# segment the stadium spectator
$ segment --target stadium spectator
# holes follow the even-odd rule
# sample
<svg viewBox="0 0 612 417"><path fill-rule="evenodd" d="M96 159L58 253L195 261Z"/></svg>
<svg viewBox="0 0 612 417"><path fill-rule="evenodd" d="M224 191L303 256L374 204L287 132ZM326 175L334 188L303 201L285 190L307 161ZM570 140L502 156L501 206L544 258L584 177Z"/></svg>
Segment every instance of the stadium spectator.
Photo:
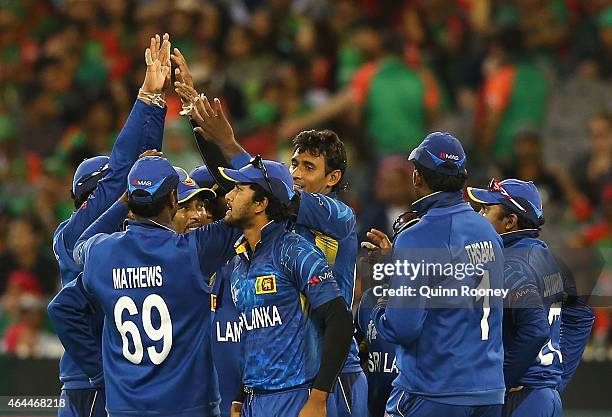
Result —
<svg viewBox="0 0 612 417"><path fill-rule="evenodd" d="M548 82L541 72L532 64L518 55L523 51L520 32L515 29L508 29L498 34L491 44L489 52L483 64L485 76L485 80L482 88L480 105L476 117L476 132L478 132L479 142L478 146L481 159L491 161L497 161L512 158L512 143L518 129L527 126L538 128L543 124L546 107L546 101L548 93Z"/></svg>
<svg viewBox="0 0 612 417"><path fill-rule="evenodd" d="M31 274L43 294L50 295L55 293L57 280L57 268L53 259L48 255L48 251L43 246L43 240L39 234L44 229L35 217L25 215L11 220L8 227L7 242L8 249L0 261L0 293L4 292L11 272L18 270L27 271Z"/></svg>
<svg viewBox="0 0 612 417"><path fill-rule="evenodd" d="M430 75L424 75L408 67L402 60L403 44L400 38L390 33L385 33L378 23L364 20L356 29L354 35L356 46L366 59L366 63L361 66L354 75L350 86L331 99L323 106L302 118L286 120L281 127L279 133L280 138L291 137L304 128L319 125L350 110L361 110L364 118L366 133L373 141L373 148L377 155L384 155L395 152L405 151L416 147L430 124L437 116L439 101L437 86Z"/></svg>
<svg viewBox="0 0 612 417"><path fill-rule="evenodd" d="M368 196L363 203L358 218L359 227L358 240L361 242L366 240L366 234L372 227L379 230L391 237L393 224L400 214L404 213L415 199L413 186L407 179L411 176L410 165L406 162L405 157L398 155L391 155L380 161L376 178L374 198Z"/></svg>
<svg viewBox="0 0 612 417"><path fill-rule="evenodd" d="M2 344L2 351L15 355L20 358L57 358L63 351L63 347L56 337L50 331L45 328L45 313L47 301L42 297L29 293L20 296L18 300L19 316L19 320L7 328Z"/></svg>

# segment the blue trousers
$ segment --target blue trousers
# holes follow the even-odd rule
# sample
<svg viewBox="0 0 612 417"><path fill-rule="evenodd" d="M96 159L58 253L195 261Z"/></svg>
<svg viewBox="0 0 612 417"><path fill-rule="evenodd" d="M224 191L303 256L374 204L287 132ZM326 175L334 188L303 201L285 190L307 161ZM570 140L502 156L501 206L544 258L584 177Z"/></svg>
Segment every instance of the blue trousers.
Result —
<svg viewBox="0 0 612 417"><path fill-rule="evenodd" d="M333 391L328 398L327 403L327 417L368 417L367 403L368 395L368 386L366 377L363 371L360 372L340 374L337 380Z"/></svg>
<svg viewBox="0 0 612 417"><path fill-rule="evenodd" d="M561 417L563 413L562 405L560 396L557 390L550 388L532 388L526 387L521 390L510 393L506 396L506 400L503 409L503 417Z"/></svg>
<svg viewBox="0 0 612 417"><path fill-rule="evenodd" d="M276 393L264 394L248 394L242 408L241 417L297 417L308 399L309 395L309 390L306 386L301 388L296 388Z"/></svg>
<svg viewBox="0 0 612 417"><path fill-rule="evenodd" d="M436 402L427 399L423 397L413 395L394 387L386 407L385 417L501 417L502 405L469 406L449 405Z"/></svg>
<svg viewBox="0 0 612 417"><path fill-rule="evenodd" d="M60 396L64 401L64 406L58 409L58 417L107 417L107 413L105 408L106 404L105 389L62 389Z"/></svg>

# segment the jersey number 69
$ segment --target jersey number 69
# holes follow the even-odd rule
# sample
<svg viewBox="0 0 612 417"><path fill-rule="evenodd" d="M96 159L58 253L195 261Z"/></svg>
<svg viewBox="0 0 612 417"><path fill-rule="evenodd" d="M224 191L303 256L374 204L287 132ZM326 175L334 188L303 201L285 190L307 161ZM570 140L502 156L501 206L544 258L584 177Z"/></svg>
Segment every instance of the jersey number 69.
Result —
<svg viewBox="0 0 612 417"><path fill-rule="evenodd" d="M142 309L142 322L146 335L153 341L163 340L162 350L159 353L154 346L147 347L148 356L155 365L161 364L167 357L172 347L172 324L168 308L162 297L156 294L151 294L144 299ZM124 357L131 362L135 364L140 364L143 358L144 350L140 333L136 324L130 320L122 321L123 310L126 308L130 316L138 314L138 309L132 298L125 296L121 296L117 301L114 308L114 314L115 324L122 338L122 352ZM154 327L151 320L151 310L154 308L158 310L161 319L159 328ZM135 348L134 352L130 352L127 334L130 334Z"/></svg>

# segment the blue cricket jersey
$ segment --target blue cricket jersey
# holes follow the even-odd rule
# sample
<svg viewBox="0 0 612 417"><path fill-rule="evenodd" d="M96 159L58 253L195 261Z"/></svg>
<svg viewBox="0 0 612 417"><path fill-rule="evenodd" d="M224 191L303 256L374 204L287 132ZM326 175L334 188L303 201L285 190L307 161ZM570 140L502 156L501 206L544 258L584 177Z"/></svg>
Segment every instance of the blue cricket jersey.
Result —
<svg viewBox="0 0 612 417"><path fill-rule="evenodd" d="M356 233L356 219L353 209L337 198L335 193L326 194L312 193L301 191L298 215L294 227L294 231L322 250L333 272L337 284L348 307L352 309L354 298L356 262L358 251L358 241ZM361 372L361 368L358 353L358 346L354 338L342 372L346 373ZM234 157L230 163L236 169L240 169L252 159L248 153L243 153Z"/></svg>
<svg viewBox="0 0 612 417"><path fill-rule="evenodd" d="M243 384L255 391L273 391L286 389L313 382L319 370L321 350L318 327L309 316L310 310L342 296L322 252L300 236L287 230L287 222L270 222L262 229L261 240L252 252L247 249L248 243L245 239L235 248L238 256L234 258L231 279L231 291L234 302L241 312L243 330L242 334L243 352Z"/></svg>
<svg viewBox="0 0 612 417"><path fill-rule="evenodd" d="M363 294L356 313L356 327L364 336L367 343L368 362L367 363L366 375L368 383L368 406L370 413L373 417L383 417L385 410L385 406L392 390L392 382L397 377L399 372L396 361L396 345L390 343L379 337L378 336L374 322L371 317L371 313L377 302L378 298L374 294L372 289L368 289Z"/></svg>
<svg viewBox="0 0 612 417"><path fill-rule="evenodd" d="M587 325L582 335L571 338L566 349L568 353L567 358L561 343L561 335L568 328L568 334L572 334L572 326L565 316L564 295L567 290L567 282L557 260L542 240L538 239L539 230L530 229L502 234L505 249L506 267L506 286L510 289L509 302L517 305L511 310L507 310L504 319L505 374L509 387L520 386L556 388L566 384L571 375L566 375L567 382L563 383L565 366L575 369L588 339L592 314L588 306L576 307L567 306L568 318L576 311ZM541 344L536 347L536 354L529 356L529 349L524 349L525 341L536 339L537 334L543 334L545 338L539 338ZM532 312L536 304L542 312L536 315ZM579 352L578 356L573 352Z"/></svg>
<svg viewBox="0 0 612 417"><path fill-rule="evenodd" d="M125 231L111 234L96 234L75 246L75 261L84 264L83 275L63 288L49 306L49 312L61 340L73 359L91 378L104 378L107 398L107 410L111 416L133 416L156 415L190 417L218 415L219 396L210 343L212 318L208 280L202 277L210 277L233 253L233 245L240 232L218 222L186 234L178 234L168 227L149 220L129 221ZM90 339L83 311L93 304L103 311L105 320L102 342L103 371L96 357L97 345ZM84 237L105 221L105 217L116 209L116 204L85 232Z"/></svg>
<svg viewBox="0 0 612 417"><path fill-rule="evenodd" d="M219 270L214 276L213 288L211 296L213 313L212 344L213 359L218 374L221 399L220 409L222 417L229 417L231 405L241 387L242 369L242 333L243 327L240 312L233 302L230 277L234 266L232 261Z"/></svg>
<svg viewBox="0 0 612 417"><path fill-rule="evenodd" d="M356 274L356 261L358 250L355 215L352 209L343 202L335 198L335 192L328 195L301 192L299 210L295 226L295 232L321 249L333 271L334 277L346 304L351 309L353 304ZM358 347L354 337L342 373L361 372L361 368L358 353Z"/></svg>
<svg viewBox="0 0 612 417"><path fill-rule="evenodd" d="M74 280L81 271L81 267L73 261L73 250L77 241L83 232L116 201L120 198L126 188L126 181L129 171L142 152L149 149L161 149L163 135L164 121L167 109L148 105L137 99L131 112L113 147L109 162L109 170L106 176L99 181L96 188L82 206L72 213L71 217L60 224L54 233L53 242L53 250L59 265L62 287ZM87 376L75 363L66 352L60 360L60 378L65 389L84 389L92 387ZM103 322L103 316L99 314L93 314L90 318L93 336L100 340Z"/></svg>
<svg viewBox="0 0 612 417"><path fill-rule="evenodd" d="M387 307L376 307L372 313L378 336L397 345L399 376L392 384L409 393L426 398L431 401L452 405L471 406L503 404L504 394L502 331L502 298L504 261L501 238L486 219L464 202L462 193L437 192L416 201L413 205L421 218L417 224L399 234L394 243L392 261L414 265L440 265L441 270L429 266L427 274L422 269L411 275L398 271L390 276L390 288L395 291L412 289L416 295L410 296L409 292L390 297ZM438 296L427 298L420 294L423 289L439 290ZM488 293L487 289L498 290L498 296ZM471 294L477 288L483 295Z"/></svg>

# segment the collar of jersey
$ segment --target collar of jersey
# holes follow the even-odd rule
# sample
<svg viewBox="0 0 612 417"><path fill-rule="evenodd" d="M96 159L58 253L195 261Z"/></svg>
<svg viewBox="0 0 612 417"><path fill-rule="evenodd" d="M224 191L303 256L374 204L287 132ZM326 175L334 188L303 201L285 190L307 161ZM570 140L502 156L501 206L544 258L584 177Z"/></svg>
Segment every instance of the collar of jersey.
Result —
<svg viewBox="0 0 612 417"><path fill-rule="evenodd" d="M288 223L287 221L280 222L272 220L265 225L261 229L261 236L260 240L255 244L255 248L260 247L260 243L265 244L270 241L276 236L280 235L282 233L287 229ZM243 234L238 240L235 246L235 250L237 254L246 253L248 249L248 243L245 236Z"/></svg>
<svg viewBox="0 0 612 417"><path fill-rule="evenodd" d="M436 208L444 208L464 203L463 195L462 191L454 192L446 192L438 191L423 197L413 202L412 206L417 212L419 217L423 216L430 210Z"/></svg>
<svg viewBox="0 0 612 417"><path fill-rule="evenodd" d="M127 227L133 226L140 227L149 227L153 228L164 229L173 233L177 233L171 228L171 226L156 222L150 219L145 219L141 220L127 220Z"/></svg>
<svg viewBox="0 0 612 417"><path fill-rule="evenodd" d="M503 233L501 235L504 247L509 247L513 246L517 244L524 239L531 238L535 239L539 237L540 230L536 229L525 229Z"/></svg>

